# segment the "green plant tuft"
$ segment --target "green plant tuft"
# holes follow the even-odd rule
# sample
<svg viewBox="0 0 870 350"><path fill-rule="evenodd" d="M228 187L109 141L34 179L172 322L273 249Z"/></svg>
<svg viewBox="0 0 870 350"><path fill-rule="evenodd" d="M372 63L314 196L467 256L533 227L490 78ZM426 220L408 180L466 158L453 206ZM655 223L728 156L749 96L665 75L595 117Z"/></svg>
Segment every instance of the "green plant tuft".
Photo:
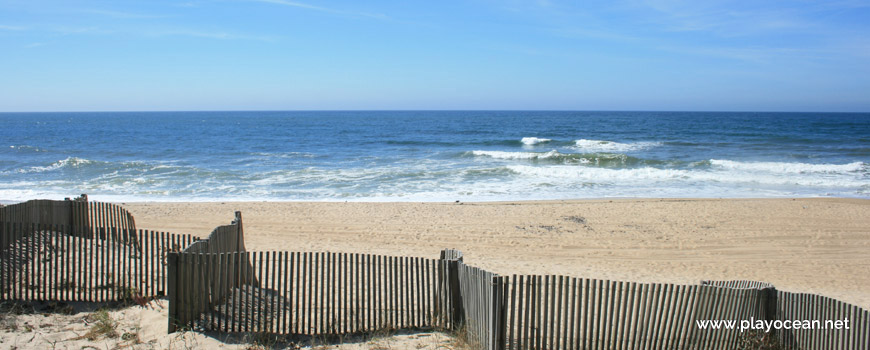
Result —
<svg viewBox="0 0 870 350"><path fill-rule="evenodd" d="M118 323L110 316L107 310L102 309L93 313L88 316L88 320L94 323L84 337L89 340L93 341L103 337L110 338L116 338L120 335L117 332Z"/></svg>

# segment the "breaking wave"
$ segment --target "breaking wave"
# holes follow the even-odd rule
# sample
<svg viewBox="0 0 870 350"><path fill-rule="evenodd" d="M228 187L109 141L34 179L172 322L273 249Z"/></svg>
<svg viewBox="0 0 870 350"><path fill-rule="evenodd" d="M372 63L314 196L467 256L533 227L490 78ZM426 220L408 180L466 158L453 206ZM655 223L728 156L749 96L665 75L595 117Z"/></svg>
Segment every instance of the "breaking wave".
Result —
<svg viewBox="0 0 870 350"><path fill-rule="evenodd" d="M547 152L518 152L496 151L488 151L476 150L470 152L471 155L488 157L498 159L527 159L531 160L540 159L551 159L564 158L570 155L563 154L555 150Z"/></svg>
<svg viewBox="0 0 870 350"><path fill-rule="evenodd" d="M575 148L585 152L624 152L644 150L662 145L662 142L646 142L624 143L602 140L596 140L580 139L575 141Z"/></svg>
<svg viewBox="0 0 870 350"><path fill-rule="evenodd" d="M739 184L757 186L771 185L776 186L804 186L834 188L860 188L870 185L870 180L866 179L863 174L847 173L832 174L821 172L810 173L806 172L750 171L735 168L725 169L710 168L706 169L682 169L649 167L627 168L608 168L584 166L574 166L564 165L543 167L526 165L511 165L506 167L518 175L540 178L560 179L570 182L590 182L608 184L649 184L657 182L678 182L688 184L698 184L702 183L717 184Z"/></svg>
<svg viewBox="0 0 870 350"><path fill-rule="evenodd" d="M45 166L37 166L24 169L17 169L16 171L19 173L38 173L52 171L67 168L75 168L94 163L94 161L86 159L75 157L68 157L68 158L54 162L49 165Z"/></svg>
<svg viewBox="0 0 870 350"><path fill-rule="evenodd" d="M530 137L525 137L521 139L521 143L530 146L545 143L551 142L553 140L551 139L544 138Z"/></svg>
<svg viewBox="0 0 870 350"><path fill-rule="evenodd" d="M799 163L777 162L740 162L736 161L711 159L710 164L714 167L723 169L749 171L754 172L764 172L790 174L829 173L845 173L858 172L866 169L866 164L862 162L854 162L846 164L815 164Z"/></svg>

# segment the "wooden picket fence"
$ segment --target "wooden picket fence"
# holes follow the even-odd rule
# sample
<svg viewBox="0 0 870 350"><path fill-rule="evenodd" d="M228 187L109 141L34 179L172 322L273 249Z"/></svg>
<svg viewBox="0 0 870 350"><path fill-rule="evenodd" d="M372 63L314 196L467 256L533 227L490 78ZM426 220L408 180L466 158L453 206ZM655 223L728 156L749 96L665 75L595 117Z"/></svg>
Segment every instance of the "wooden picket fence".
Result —
<svg viewBox="0 0 870 350"><path fill-rule="evenodd" d="M256 332L299 335L344 334L403 328L429 328L459 330L473 347L490 349L734 349L758 339L759 334L724 327L701 329L697 321L718 320L744 321L757 320L768 321L802 319L826 321L847 318L853 323L850 330L777 330L766 336L784 349L868 349L868 312L858 307L820 296L777 291L770 283L750 281L703 281L697 285L639 283L556 276L517 275L501 276L464 264L461 251L445 250L437 260L430 259L342 253L256 252L210 254L206 253L170 254L170 272L179 285L170 288L170 305L178 305L170 322L170 332L180 328L227 332Z"/></svg>
<svg viewBox="0 0 870 350"><path fill-rule="evenodd" d="M429 328L459 331L472 346L484 349L722 349L749 348L746 342L760 336L784 349L827 350L870 350L870 311L822 295L779 291L769 283L750 281L703 281L697 285L638 283L559 276L518 275L502 276L465 264L460 250L444 249L439 259L322 252L248 252L245 248L241 212L230 225L218 226L204 241L192 236L136 229L133 216L115 204L88 202L85 196L70 201L32 201L0 208L0 300L104 302L165 295L169 298L169 330L190 329L226 332L252 332L316 336L372 332L384 329ZM714 320L778 322L800 320L820 322L819 329L780 329L767 333L751 333L725 327L701 329L699 322ZM848 323L849 329L823 329L830 322Z"/></svg>
<svg viewBox="0 0 870 350"><path fill-rule="evenodd" d="M814 294L777 291L776 306L777 320L819 320L823 321L850 320L850 330L840 329L817 330L811 329L803 329L777 333L777 338L781 343L786 345L785 349L858 349L863 350L870 349L870 311L861 308L832 298Z"/></svg>
<svg viewBox="0 0 870 350"><path fill-rule="evenodd" d="M219 226L213 230L206 239L198 240L186 247L182 252L191 253L219 253L242 252L246 251L244 239L244 231L241 212L236 211L234 220L228 225Z"/></svg>
<svg viewBox="0 0 870 350"><path fill-rule="evenodd" d="M116 301L139 297L152 297L165 295L167 290L166 257L168 252L177 252L197 241L195 236L137 229L133 216L125 209L112 203L88 202L87 194L77 198L62 201L36 200L0 207L0 300L31 301L74 301L97 302Z"/></svg>
<svg viewBox="0 0 870 350"><path fill-rule="evenodd" d="M94 227L95 237L81 237L75 228L63 225L29 224L2 222L3 233L0 237L0 246L4 247L0 253L0 300L35 301L74 301L101 302L125 300L135 297L164 296L167 287L165 266L167 253L180 250L195 240L194 236L142 230L134 231L112 227L106 228Z"/></svg>
<svg viewBox="0 0 870 350"><path fill-rule="evenodd" d="M246 251L244 240L244 232L241 212L236 211L232 224L216 227L206 239L196 241L181 251L185 256L203 254L242 253ZM226 260L220 261L223 265L219 272L222 278L215 278L208 287L207 291L209 300L223 300L237 288L248 285L259 286L259 282L255 278L250 261L239 256L231 262ZM181 304L181 300L188 300L183 298L169 303L170 332L174 331L174 324L187 324L194 316L208 311L213 305L203 302L197 297L198 302ZM168 257L169 267L169 281L170 297L177 296L178 287L184 288L189 286L187 278L192 278L193 274L180 273L177 267L177 256L172 255Z"/></svg>
<svg viewBox="0 0 870 350"><path fill-rule="evenodd" d="M577 278L562 276L513 276L494 278L494 284L506 307L497 314L496 332L494 336L499 345L485 348L534 349L731 349L739 342L737 330L699 330L694 320L736 320L765 317L763 308L766 292L759 289L745 289L700 285L648 284Z"/></svg>
<svg viewBox="0 0 870 350"><path fill-rule="evenodd" d="M68 197L65 201L45 200L32 200L21 203L0 207L0 222L47 225L57 225L68 228L67 233L77 237L92 238L98 235L117 234L124 232L137 232L134 218L127 210L115 204L99 202L89 202L87 195L83 195L71 201ZM13 234L19 234L23 236L9 238L7 242L13 242L18 238L31 233L22 231L12 232L3 232L0 227L0 236L9 236ZM135 239L135 234L122 237L114 237L115 240L124 239ZM1 250L6 246L0 246Z"/></svg>
<svg viewBox="0 0 870 350"><path fill-rule="evenodd" d="M450 318L442 315L450 306L446 296L449 286L443 284L446 266L435 259L323 252L317 253L285 252L189 253L170 254L170 278L178 282L170 285L170 333L180 328L224 332L255 332L308 335L348 334L382 329L447 327Z"/></svg>
<svg viewBox="0 0 870 350"><path fill-rule="evenodd" d="M720 349L760 348L758 344L750 345L762 337L784 349L826 350L831 349L870 350L870 312L859 307L818 295L778 291L769 283L750 281L703 281L698 285L639 283L576 278L565 276L495 275L476 268L465 268L468 272L459 276L464 308L461 322L465 325L468 341L483 349ZM845 319L851 323L851 329L774 330L769 334L722 327L701 329L699 322L714 320L730 320L740 327L740 322L767 321L817 320L823 327L825 322Z"/></svg>

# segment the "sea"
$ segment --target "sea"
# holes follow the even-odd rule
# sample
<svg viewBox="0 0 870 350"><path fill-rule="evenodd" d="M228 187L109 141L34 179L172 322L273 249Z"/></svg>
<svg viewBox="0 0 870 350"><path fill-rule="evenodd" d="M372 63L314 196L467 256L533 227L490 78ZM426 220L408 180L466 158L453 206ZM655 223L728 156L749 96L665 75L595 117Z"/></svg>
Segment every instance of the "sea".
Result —
<svg viewBox="0 0 870 350"><path fill-rule="evenodd" d="M37 198L60 199L86 193L91 199L116 202L141 201L416 201L425 202L545 200L604 198L718 198L837 197L870 198L870 113L597 112L593 111L235 111L207 112L0 113L0 202L7 204Z"/></svg>

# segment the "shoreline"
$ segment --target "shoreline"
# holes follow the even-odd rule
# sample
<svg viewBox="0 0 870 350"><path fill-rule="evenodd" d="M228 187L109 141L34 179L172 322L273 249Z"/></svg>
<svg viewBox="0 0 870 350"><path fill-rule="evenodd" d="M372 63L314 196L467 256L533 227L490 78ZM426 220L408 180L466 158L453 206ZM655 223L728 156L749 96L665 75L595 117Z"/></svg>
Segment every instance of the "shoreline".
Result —
<svg viewBox="0 0 870 350"><path fill-rule="evenodd" d="M371 198L353 199L344 200L338 199L311 200L305 199L217 199L192 200L188 197L175 200L144 200L120 198L115 198L111 196L89 195L89 200L125 205L130 204L136 205L151 204L200 204L233 203L243 204L254 203L362 203L375 204L384 203L405 204L412 203L452 204L457 202L469 204L530 203L559 203L613 201L713 201L722 200L726 201L803 200L870 201L870 197L837 197L831 196L799 197L605 197L583 198L549 199L485 200L451 200L435 201L401 200L386 199L382 200L371 200ZM61 200L74 197L77 195L68 195L60 197L47 196L41 197L37 195L31 198L16 200L10 200L0 199L0 205L12 205L36 199Z"/></svg>
<svg viewBox="0 0 870 350"><path fill-rule="evenodd" d="M328 251L408 256L436 257L443 247L463 250L467 263L500 274L554 274L621 281L693 284L703 280L723 280L742 279L769 282L783 290L821 294L870 309L870 299L870 243L870 200L850 198L762 198L718 199L690 198L604 198L600 199L485 202L157 202L121 203L136 217L137 227L206 237L214 227L230 223L236 210L242 211L248 250Z"/></svg>

